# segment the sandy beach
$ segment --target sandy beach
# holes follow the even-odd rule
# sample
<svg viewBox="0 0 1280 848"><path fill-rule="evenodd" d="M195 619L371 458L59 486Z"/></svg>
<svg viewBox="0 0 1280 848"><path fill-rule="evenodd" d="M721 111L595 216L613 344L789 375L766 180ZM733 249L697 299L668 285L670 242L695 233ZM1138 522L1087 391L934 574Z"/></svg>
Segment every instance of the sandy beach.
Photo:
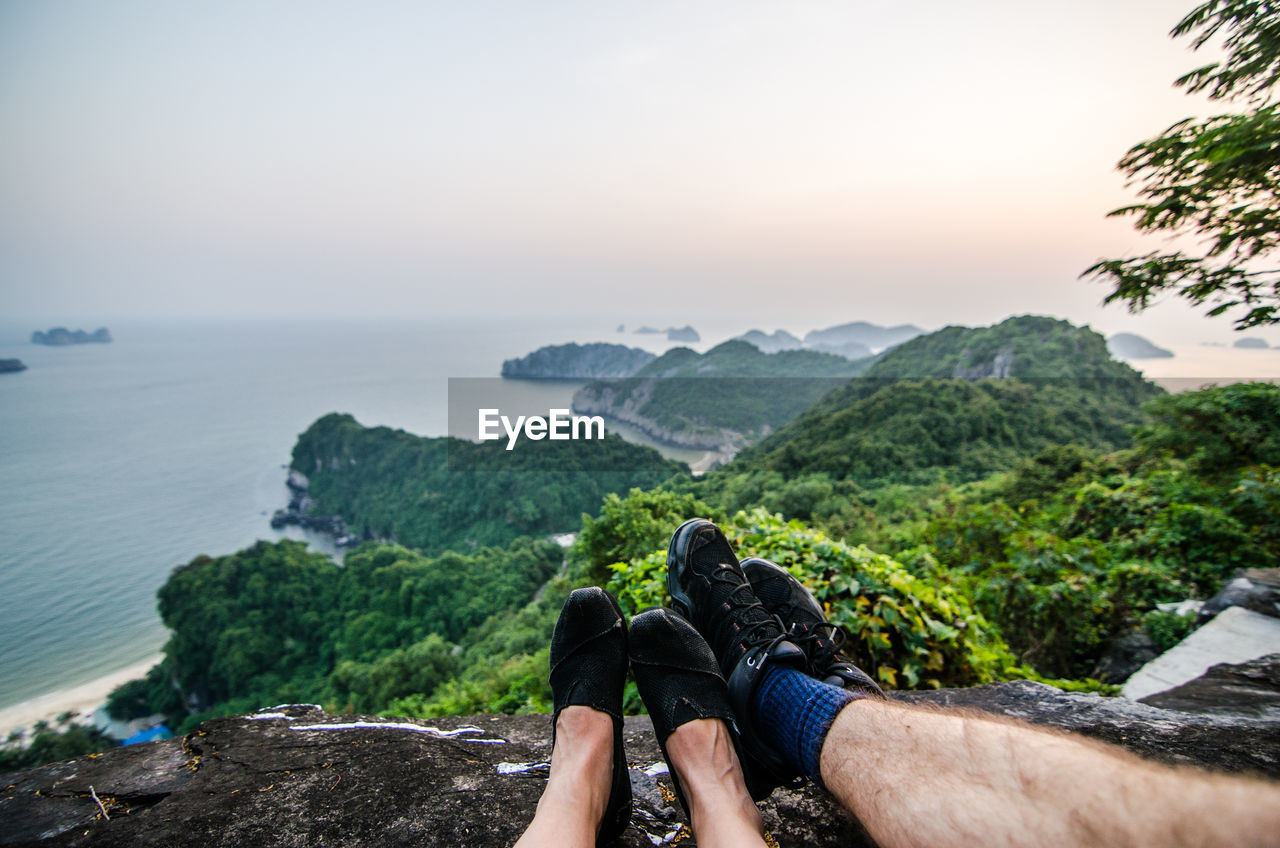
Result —
<svg viewBox="0 0 1280 848"><path fill-rule="evenodd" d="M79 713L81 720L88 717L94 710L104 704L109 693L124 682L145 676L146 672L163 658L163 654L157 654L136 664L80 685L40 696L0 710L0 739L7 738L12 731L21 728L28 729L35 723L41 720L55 721L58 716L69 711Z"/></svg>

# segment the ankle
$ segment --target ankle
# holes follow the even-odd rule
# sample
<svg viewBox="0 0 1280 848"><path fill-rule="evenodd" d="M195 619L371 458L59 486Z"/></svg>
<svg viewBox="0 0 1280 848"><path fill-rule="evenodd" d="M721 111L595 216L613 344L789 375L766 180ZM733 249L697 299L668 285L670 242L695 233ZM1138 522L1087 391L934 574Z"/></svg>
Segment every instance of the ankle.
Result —
<svg viewBox="0 0 1280 848"><path fill-rule="evenodd" d="M689 722L679 727L667 740L666 747L672 761L669 765L679 778L689 805L689 814L696 835L703 840L710 828L723 832L734 833L753 832L757 835L763 831L763 821L747 790L741 766L734 749L729 731L724 722L715 718Z"/></svg>
<svg viewBox="0 0 1280 848"><path fill-rule="evenodd" d="M612 784L613 756L613 718L607 714L583 706L570 706L561 711L556 724L556 735L547 787L539 804L539 812L546 806L568 821L588 820L593 830L599 825L608 802Z"/></svg>

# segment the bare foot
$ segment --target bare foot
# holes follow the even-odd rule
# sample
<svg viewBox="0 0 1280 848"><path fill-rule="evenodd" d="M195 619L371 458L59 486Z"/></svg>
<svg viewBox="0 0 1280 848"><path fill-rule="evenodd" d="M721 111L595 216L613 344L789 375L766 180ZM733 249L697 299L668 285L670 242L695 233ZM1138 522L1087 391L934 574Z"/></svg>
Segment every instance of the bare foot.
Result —
<svg viewBox="0 0 1280 848"><path fill-rule="evenodd" d="M570 706L561 711L556 724L556 738L552 754L550 776L533 820L516 844L520 848L550 848L554 846L592 848L608 803L612 783L613 757L613 718L607 714L582 706Z"/></svg>
<svg viewBox="0 0 1280 848"><path fill-rule="evenodd" d="M764 846L762 819L747 790L740 765L725 723L718 719L700 719L683 724L672 733L665 743L671 767L679 778L690 809L693 830L700 848L718 848L722 846Z"/></svg>

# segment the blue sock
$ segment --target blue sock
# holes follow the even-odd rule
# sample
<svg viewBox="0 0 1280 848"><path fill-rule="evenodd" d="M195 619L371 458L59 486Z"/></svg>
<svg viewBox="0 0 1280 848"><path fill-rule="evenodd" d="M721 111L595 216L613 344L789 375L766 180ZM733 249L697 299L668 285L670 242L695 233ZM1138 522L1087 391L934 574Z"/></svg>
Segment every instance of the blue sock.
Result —
<svg viewBox="0 0 1280 848"><path fill-rule="evenodd" d="M789 766L819 783L820 754L827 734L836 716L847 703L858 699L858 695L812 678L797 670L783 666L772 666L767 669L753 696L754 724L766 743L779 753Z"/></svg>

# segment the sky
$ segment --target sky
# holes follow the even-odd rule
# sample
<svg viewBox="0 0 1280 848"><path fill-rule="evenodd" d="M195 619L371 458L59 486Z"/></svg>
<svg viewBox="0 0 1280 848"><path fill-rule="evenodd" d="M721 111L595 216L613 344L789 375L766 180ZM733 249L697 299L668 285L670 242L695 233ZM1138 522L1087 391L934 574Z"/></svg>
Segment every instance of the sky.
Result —
<svg viewBox="0 0 1280 848"><path fill-rule="evenodd" d="M1077 278L1096 259L1159 248L1107 212L1132 200L1114 165L1126 149L1184 117L1221 110L1172 87L1174 78L1205 60L1167 33L1194 4L1188 0L889 2L802 0L711 2L238 2L0 2L0 283L7 318L93 326L119 319L517 316L550 320L568 313L615 322L697 325L700 317L795 332L855 319L926 326L990 323L1011 314L1041 313L1171 341L1231 341L1231 324L1174 301L1134 318L1122 306L1100 307L1106 288ZM1277 345L1280 332L1252 331Z"/></svg>

